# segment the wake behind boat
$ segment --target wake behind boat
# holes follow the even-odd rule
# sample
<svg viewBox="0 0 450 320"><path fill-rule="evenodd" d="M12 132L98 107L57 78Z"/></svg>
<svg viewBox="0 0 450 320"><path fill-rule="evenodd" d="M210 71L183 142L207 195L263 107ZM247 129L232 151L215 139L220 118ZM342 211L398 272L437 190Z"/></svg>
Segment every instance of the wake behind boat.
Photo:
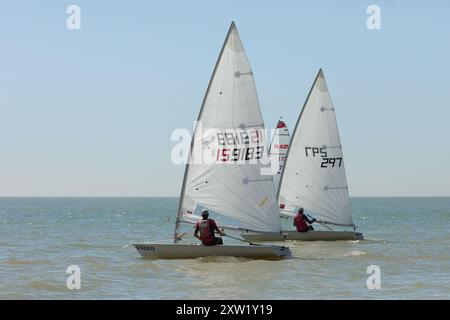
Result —
<svg viewBox="0 0 450 320"><path fill-rule="evenodd" d="M341 142L337 126L335 112L322 69L320 69L316 77L297 121L288 149L285 162L283 166L277 195L281 216L294 217L299 208L303 207L307 216L315 218L319 223L331 231L315 231L299 232L291 230L278 233L262 233L246 232L241 235L249 241L273 241L296 240L311 241L324 240L358 240L363 239L363 234L352 231L334 231L328 225L332 225L356 228L353 223Z"/></svg>
<svg viewBox="0 0 450 320"><path fill-rule="evenodd" d="M249 64L237 30L233 21L230 27L204 98L192 139L182 187L174 235L174 244L150 243L133 244L137 251L145 258L178 259L196 258L210 256L230 256L257 259L282 259L290 256L290 250L282 246L254 245L250 244L240 245L218 245L210 246L179 243L186 234L193 231L181 232L182 225L191 225L196 221L195 209L209 209L219 214L237 221L241 225L230 228L239 230L250 229L259 232L281 232L276 194L272 175L262 175L262 165L260 159L266 152L264 137L264 125L258 100L252 71Z"/></svg>

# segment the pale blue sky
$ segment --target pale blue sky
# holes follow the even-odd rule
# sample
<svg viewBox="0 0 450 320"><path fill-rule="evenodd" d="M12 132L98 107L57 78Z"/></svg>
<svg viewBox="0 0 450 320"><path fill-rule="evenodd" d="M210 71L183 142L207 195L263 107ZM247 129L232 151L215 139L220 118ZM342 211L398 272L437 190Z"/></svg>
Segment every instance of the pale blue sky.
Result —
<svg viewBox="0 0 450 320"><path fill-rule="evenodd" d="M450 1L363 1L86 1L11 1L0 6L0 196L34 196L178 196L185 166L171 164L170 152L175 143L170 140L170 133L177 128L192 128L212 71L230 22L235 20L254 72L260 102L267 127L273 127L281 114L292 129L318 68L323 67L334 102L343 145L351 196L450 195ZM381 6L382 30L372 32L366 28L366 9L371 3ZM74 3L81 7L81 30L69 31L66 27L66 7Z"/></svg>

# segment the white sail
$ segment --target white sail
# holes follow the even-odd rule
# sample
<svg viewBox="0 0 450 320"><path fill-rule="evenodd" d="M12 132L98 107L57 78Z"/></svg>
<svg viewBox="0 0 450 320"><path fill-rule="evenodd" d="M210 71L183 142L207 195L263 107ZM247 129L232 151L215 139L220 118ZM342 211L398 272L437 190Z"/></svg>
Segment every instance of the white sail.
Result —
<svg viewBox="0 0 450 320"><path fill-rule="evenodd" d="M194 133L180 199L175 237L176 242L180 217L191 214L197 206L205 207L223 215L236 219L241 223L240 227L262 231L281 231L276 193L270 169L266 176L261 170L262 166L256 159L267 153L263 132L264 125L258 100L252 71L249 64L237 30L234 23L232 23L221 51L205 96Z"/></svg>
<svg viewBox="0 0 450 320"><path fill-rule="evenodd" d="M274 174L274 182L276 190L278 190L282 169L285 162L287 152L290 138L289 131L284 121L280 119L277 124L272 140L269 150L269 154Z"/></svg>
<svg viewBox="0 0 450 320"><path fill-rule="evenodd" d="M331 224L352 226L353 222L343 157L342 147L338 131L335 112L322 70L320 70L314 82L300 115L293 133L282 174L278 196L279 205L282 212L292 212L301 207L309 214L317 219Z"/></svg>

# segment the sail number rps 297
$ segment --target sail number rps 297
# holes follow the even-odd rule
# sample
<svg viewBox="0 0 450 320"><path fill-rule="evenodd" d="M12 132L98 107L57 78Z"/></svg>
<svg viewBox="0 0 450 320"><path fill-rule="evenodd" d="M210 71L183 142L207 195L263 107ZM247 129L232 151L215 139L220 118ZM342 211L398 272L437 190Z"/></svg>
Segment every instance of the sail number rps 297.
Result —
<svg viewBox="0 0 450 320"><path fill-rule="evenodd" d="M218 146L216 156L216 161L223 163L230 162L234 163L239 162L243 162L261 159L263 155L264 148L262 134L259 129L251 130L239 130L220 132L220 131L216 133Z"/></svg>
<svg viewBox="0 0 450 320"><path fill-rule="evenodd" d="M342 157L328 157L327 153L326 148L322 147L323 148L315 147L305 147L305 151L306 157L313 157L320 156L322 160L321 165L322 168L337 167L341 167L342 163Z"/></svg>

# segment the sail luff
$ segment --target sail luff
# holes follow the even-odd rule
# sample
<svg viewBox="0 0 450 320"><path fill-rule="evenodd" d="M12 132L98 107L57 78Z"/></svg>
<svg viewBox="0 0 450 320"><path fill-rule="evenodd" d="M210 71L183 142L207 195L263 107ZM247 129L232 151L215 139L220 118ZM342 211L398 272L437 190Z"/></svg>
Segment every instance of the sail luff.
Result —
<svg viewBox="0 0 450 320"><path fill-rule="evenodd" d="M289 144L289 146L286 155L286 160L282 169L281 175L279 183L279 187L277 191L277 200L279 201L280 192L285 172L285 167L286 169L289 159L289 155L292 145L292 141L293 141L297 131L300 122L304 111L313 90L320 75L324 76L323 75L323 73L322 69L320 69L310 89L306 99L302 107L302 109L298 118L296 124L292 133L292 138Z"/></svg>
<svg viewBox="0 0 450 320"><path fill-rule="evenodd" d="M190 166L190 162L192 158L192 154L195 140L198 123L201 119L201 118L211 86L212 82L214 78L221 59L226 46L230 36L232 32L236 27L233 20L230 26L218 57L212 74L209 81L207 89L205 93L199 113L197 118L197 122L191 139L191 142L184 175L183 180L180 196L178 208L174 234L174 243L178 242L177 241L177 237L180 224L179 220L182 213L183 203L186 186L186 182L188 175Z"/></svg>

